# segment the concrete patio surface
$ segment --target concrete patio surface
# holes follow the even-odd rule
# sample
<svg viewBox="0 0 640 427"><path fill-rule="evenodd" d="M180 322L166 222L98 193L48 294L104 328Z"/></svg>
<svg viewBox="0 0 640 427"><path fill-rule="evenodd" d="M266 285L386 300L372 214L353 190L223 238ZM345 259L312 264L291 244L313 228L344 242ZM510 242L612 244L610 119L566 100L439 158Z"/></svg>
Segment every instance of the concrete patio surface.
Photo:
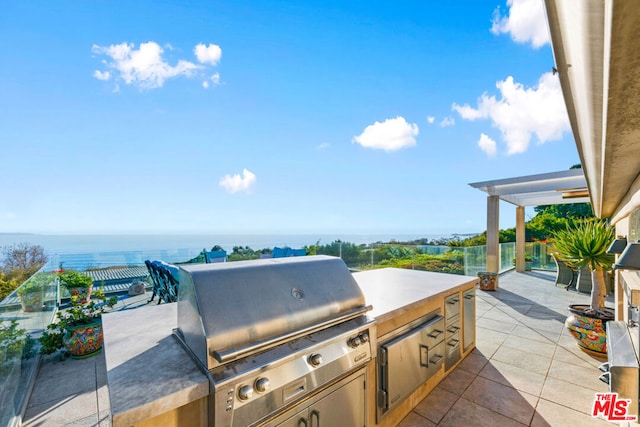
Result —
<svg viewBox="0 0 640 427"><path fill-rule="evenodd" d="M590 296L554 286L555 273L535 271L528 273L510 272L500 276L500 288L494 292L477 291L476 305L477 315L476 349L401 422L400 427L455 426L559 426L595 426L616 425L590 416L595 393L607 391L607 385L598 380L600 372L597 368L604 360L590 356L577 348L575 341L564 328L568 304L588 304ZM43 358L25 416L24 426L110 426L104 354L89 359L60 361L55 355ZM119 308L132 308L145 304L145 295L127 300Z"/></svg>

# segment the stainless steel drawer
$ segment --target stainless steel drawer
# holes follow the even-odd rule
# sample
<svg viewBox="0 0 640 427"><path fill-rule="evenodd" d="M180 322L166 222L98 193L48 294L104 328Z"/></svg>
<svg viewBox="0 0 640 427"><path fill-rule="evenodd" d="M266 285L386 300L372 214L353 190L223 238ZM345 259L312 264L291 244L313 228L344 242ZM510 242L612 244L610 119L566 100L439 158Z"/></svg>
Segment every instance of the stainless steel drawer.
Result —
<svg viewBox="0 0 640 427"><path fill-rule="evenodd" d="M460 297L459 293L456 293L446 298L445 299L445 318L448 320L460 314Z"/></svg>
<svg viewBox="0 0 640 427"><path fill-rule="evenodd" d="M445 342L444 319L441 315L435 317L401 335L380 344L378 355L378 419L399 404L430 377L439 370L446 357L445 353L446 349Z"/></svg>

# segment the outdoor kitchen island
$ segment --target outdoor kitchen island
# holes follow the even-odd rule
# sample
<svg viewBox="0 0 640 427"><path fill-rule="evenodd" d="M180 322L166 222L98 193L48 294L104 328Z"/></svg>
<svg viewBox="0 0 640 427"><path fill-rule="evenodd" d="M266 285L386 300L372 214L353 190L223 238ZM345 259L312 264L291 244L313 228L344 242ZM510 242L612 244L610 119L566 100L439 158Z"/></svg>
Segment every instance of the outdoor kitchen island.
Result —
<svg viewBox="0 0 640 427"><path fill-rule="evenodd" d="M336 404L336 400L307 398L310 403L307 417L327 422L335 412L342 416L351 411L368 425L396 425L474 346L474 335L467 319L473 318L472 325L475 332L475 304L472 310L464 297L474 293L477 280L473 277L394 269L383 269L352 274L368 303L374 307L366 314L370 321L354 318L338 325L357 324L356 329L347 329L349 349L354 364L350 374L328 388L325 397L333 396L332 388L346 398L359 393L356 384L366 384L365 391L350 411L349 405L322 410L323 400ZM172 331L179 323L175 303L104 315L105 355L113 426L134 425L215 425L210 412L212 394L207 376L177 340ZM392 357L407 342L412 343L411 355L429 374L429 378L409 393L402 387L402 399L396 400L391 396L382 415L378 402L382 404L377 352L384 345ZM321 367L345 352L337 347L341 341L331 340L315 353L317 347L311 348L311 356L302 358L303 364L317 362ZM253 396L243 402L250 402L262 394L261 390L276 390L277 376L267 375L272 384L257 378ZM229 394L230 403L242 398L243 387L236 386ZM332 272L334 261L318 258L319 266L327 265ZM311 334L308 342L315 342L314 335L320 337L329 332L322 330ZM290 425L290 419L281 423L276 416L269 425ZM297 394L305 384L301 382L290 390ZM287 345L303 345L307 339L303 339ZM389 363L389 372L396 378L393 364ZM321 352L324 359L311 357ZM427 339L419 344L415 337ZM288 262L303 263L308 261L297 260ZM286 363L298 363L296 358ZM294 297L301 298L295 291Z"/></svg>
<svg viewBox="0 0 640 427"><path fill-rule="evenodd" d="M376 319L378 354L368 367L367 406L368 426L395 426L441 381L475 348L475 289L479 279L474 277L395 268L387 268L353 273L354 278L365 295L366 302L374 307L368 314Z"/></svg>

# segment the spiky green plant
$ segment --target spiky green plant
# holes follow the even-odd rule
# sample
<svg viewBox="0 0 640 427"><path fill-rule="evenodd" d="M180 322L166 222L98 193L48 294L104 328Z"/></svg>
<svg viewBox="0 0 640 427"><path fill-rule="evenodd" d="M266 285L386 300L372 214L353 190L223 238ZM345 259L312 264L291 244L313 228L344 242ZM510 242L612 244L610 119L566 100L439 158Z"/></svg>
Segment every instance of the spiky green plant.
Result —
<svg viewBox="0 0 640 427"><path fill-rule="evenodd" d="M560 258L570 266L577 269L587 267L591 270L593 284L590 308L593 312L603 312L606 296L605 271L610 270L614 261L614 255L606 253L608 248L615 238L615 229L605 220L587 220L568 225L566 229L555 232L553 246Z"/></svg>

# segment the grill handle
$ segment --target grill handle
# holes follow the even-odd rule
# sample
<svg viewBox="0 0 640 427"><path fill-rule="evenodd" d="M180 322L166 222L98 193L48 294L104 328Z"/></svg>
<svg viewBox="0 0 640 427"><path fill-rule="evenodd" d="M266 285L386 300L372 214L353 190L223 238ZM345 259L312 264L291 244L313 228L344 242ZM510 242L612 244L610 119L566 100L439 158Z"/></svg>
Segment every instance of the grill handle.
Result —
<svg viewBox="0 0 640 427"><path fill-rule="evenodd" d="M314 325L302 328L283 334L264 340L249 344L249 345L235 349L219 351L211 350L211 355L220 363L224 363L231 360L234 360L248 354L274 347L279 344L311 333L360 316L373 308L371 305L368 305L343 314L342 315Z"/></svg>

